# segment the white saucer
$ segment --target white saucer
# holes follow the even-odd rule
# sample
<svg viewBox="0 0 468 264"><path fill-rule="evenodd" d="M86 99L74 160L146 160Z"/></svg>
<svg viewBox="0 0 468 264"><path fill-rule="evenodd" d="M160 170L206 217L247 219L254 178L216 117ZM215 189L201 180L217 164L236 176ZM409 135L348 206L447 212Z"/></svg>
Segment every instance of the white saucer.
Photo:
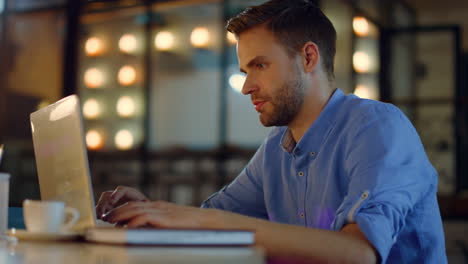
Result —
<svg viewBox="0 0 468 264"><path fill-rule="evenodd" d="M22 229L9 229L7 233L7 235L15 237L21 240L30 240L53 241L74 240L80 237L80 233L70 232L59 232L55 233L39 232L30 232L26 230Z"/></svg>

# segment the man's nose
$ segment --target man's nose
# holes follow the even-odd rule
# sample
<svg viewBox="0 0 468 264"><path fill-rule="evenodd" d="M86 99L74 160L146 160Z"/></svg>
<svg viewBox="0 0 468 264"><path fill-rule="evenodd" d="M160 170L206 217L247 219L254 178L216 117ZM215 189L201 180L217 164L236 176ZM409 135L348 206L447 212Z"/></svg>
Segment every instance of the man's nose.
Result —
<svg viewBox="0 0 468 264"><path fill-rule="evenodd" d="M244 95L248 95L258 90L258 86L256 82L251 78L247 77L245 81L241 91Z"/></svg>

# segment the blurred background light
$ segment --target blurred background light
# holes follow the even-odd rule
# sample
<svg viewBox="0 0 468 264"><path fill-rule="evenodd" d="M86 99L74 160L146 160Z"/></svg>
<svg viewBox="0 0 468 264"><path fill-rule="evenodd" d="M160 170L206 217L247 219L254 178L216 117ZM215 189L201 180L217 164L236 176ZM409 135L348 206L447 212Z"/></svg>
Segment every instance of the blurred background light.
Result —
<svg viewBox="0 0 468 264"><path fill-rule="evenodd" d="M121 68L118 73L118 80L120 84L126 86L134 84L136 80L136 71L134 67L126 65Z"/></svg>
<svg viewBox="0 0 468 264"><path fill-rule="evenodd" d="M358 51L360 52L355 52L353 56L353 66L356 72L362 73L366 73L370 71L370 59L368 55L364 52Z"/></svg>
<svg viewBox="0 0 468 264"><path fill-rule="evenodd" d="M369 24L366 18L362 17L354 17L353 22L353 29L356 35L363 37L368 35L369 33Z"/></svg>
<svg viewBox="0 0 468 264"><path fill-rule="evenodd" d="M124 34L120 39L118 44L121 51L125 53L133 53L136 51L137 47L137 41L136 37L132 34Z"/></svg>
<svg viewBox="0 0 468 264"><path fill-rule="evenodd" d="M85 44L85 51L88 56L98 56L102 54L103 52L103 44L101 40L99 38L95 37L92 37L88 39Z"/></svg>
<svg viewBox="0 0 468 264"><path fill-rule="evenodd" d="M135 103L133 99L131 97L127 96L123 96L118 99L118 100L116 108L117 110L118 115L122 117L130 117L134 116L135 112Z"/></svg>
<svg viewBox="0 0 468 264"><path fill-rule="evenodd" d="M103 144L103 140L102 136L98 131L94 130L89 130L86 134L86 142L88 149L95 150L102 148Z"/></svg>
<svg viewBox="0 0 468 264"><path fill-rule="evenodd" d="M38 110L49 105L51 103L45 100L41 100L37 106L37 110Z"/></svg>
<svg viewBox="0 0 468 264"><path fill-rule="evenodd" d="M243 87L245 82L246 78L244 75L240 74L232 74L229 79L229 83L233 90L239 93L241 93Z"/></svg>
<svg viewBox="0 0 468 264"><path fill-rule="evenodd" d="M237 43L237 38L236 40L235 34L231 33L232 32L227 32L227 37L226 35L228 42L228 43L233 45Z"/></svg>
<svg viewBox="0 0 468 264"><path fill-rule="evenodd" d="M83 106L83 114L85 118L90 119L95 119L99 117L101 113L101 109L100 105L96 99L91 98L91 99L86 100Z"/></svg>
<svg viewBox="0 0 468 264"><path fill-rule="evenodd" d="M371 99L376 100L375 95L368 86L364 85L357 85L355 89L354 94L359 97L365 99Z"/></svg>
<svg viewBox="0 0 468 264"><path fill-rule="evenodd" d="M154 44L157 50L163 51L167 51L173 49L175 43L175 39L173 34L170 32L166 31L162 31L158 33L157 34L155 38Z"/></svg>
<svg viewBox="0 0 468 264"><path fill-rule="evenodd" d="M205 48L209 45L210 39L210 33L208 29L204 27L198 27L194 29L191 34L191 42L194 47L201 48Z"/></svg>
<svg viewBox="0 0 468 264"><path fill-rule="evenodd" d="M126 130L122 130L118 131L115 137L115 144L118 150L127 150L132 148L133 146L134 139L133 135L130 131Z"/></svg>
<svg viewBox="0 0 468 264"><path fill-rule="evenodd" d="M90 68L85 72L84 79L85 85L90 88L96 88L101 87L104 83L104 76L102 72L99 69L95 68Z"/></svg>

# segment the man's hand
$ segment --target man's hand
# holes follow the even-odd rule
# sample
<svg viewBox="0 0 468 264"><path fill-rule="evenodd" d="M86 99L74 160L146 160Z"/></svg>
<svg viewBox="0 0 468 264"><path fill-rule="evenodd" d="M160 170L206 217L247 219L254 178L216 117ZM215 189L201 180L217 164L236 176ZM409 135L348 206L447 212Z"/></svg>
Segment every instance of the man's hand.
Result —
<svg viewBox="0 0 468 264"><path fill-rule="evenodd" d="M103 220L120 225L126 225L131 228L146 226L169 228L198 228L202 229L211 228L229 228L226 222L219 219L225 215L235 215L231 213L213 209L204 209L196 207L183 206L163 201L157 201L155 202L129 202L119 207L112 210L103 217ZM220 222L224 222L222 225Z"/></svg>
<svg viewBox="0 0 468 264"><path fill-rule="evenodd" d="M114 209L128 202L137 201L142 202L146 202L150 200L143 194L137 190L132 188L123 186L120 186L115 189L116 190L103 192L96 206L96 213L98 219L102 219L105 214Z"/></svg>

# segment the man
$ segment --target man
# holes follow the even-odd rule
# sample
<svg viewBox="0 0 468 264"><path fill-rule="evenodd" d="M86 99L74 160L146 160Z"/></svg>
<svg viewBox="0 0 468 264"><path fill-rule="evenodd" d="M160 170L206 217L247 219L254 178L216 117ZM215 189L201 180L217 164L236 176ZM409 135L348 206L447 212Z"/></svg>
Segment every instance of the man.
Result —
<svg viewBox="0 0 468 264"><path fill-rule="evenodd" d="M150 225L157 227L251 229L256 231L256 243L265 248L268 255L331 263L446 263L444 236L436 197L437 174L428 160L416 131L406 117L392 105L345 95L334 86L333 64L335 53L336 32L328 18L314 5L305 1L272 0L262 5L250 8L229 21L227 29L237 35L239 64L247 76L242 92L250 96L263 126L276 126L241 173L232 183L213 195L199 208L180 206L161 201L150 202L141 192L123 186L102 195L97 207L97 213L105 220L114 223L124 223L131 227Z"/></svg>

